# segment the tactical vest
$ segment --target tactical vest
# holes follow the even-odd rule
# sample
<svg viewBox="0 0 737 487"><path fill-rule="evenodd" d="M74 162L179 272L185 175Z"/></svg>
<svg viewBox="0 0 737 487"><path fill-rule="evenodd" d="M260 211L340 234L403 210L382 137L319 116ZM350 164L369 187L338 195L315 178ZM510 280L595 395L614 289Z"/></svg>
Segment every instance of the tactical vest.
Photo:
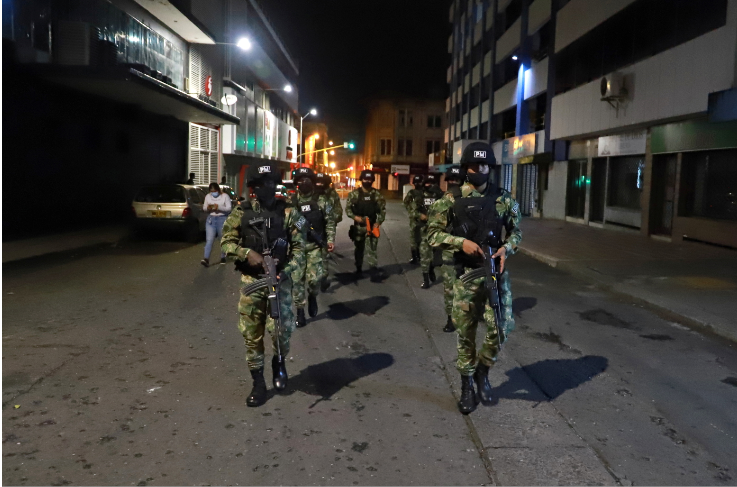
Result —
<svg viewBox="0 0 737 487"><path fill-rule="evenodd" d="M281 271L285 266L287 259L286 248L276 252L275 243L280 239L287 243L289 242L289 234L285 228L285 217L286 203L279 201L273 210L263 210L258 212L253 209L250 202L245 202L240 205L243 210L240 229L241 239L240 245L263 254L264 250L263 240L257 229L264 231L266 235L268 248L275 250L273 256L279 260L277 270ZM256 277L263 274L263 268L259 266L255 267L251 266L246 262L238 262L237 269L244 273ZM251 223L253 220L263 219L264 223Z"/></svg>
<svg viewBox="0 0 737 487"><path fill-rule="evenodd" d="M439 188L433 187L428 190L424 190L421 194L419 198L420 203L419 208L420 213L427 215L429 209L432 204L436 201L442 197L442 192Z"/></svg>
<svg viewBox="0 0 737 487"><path fill-rule="evenodd" d="M487 244L495 251L502 245L502 232L504 228L504 221L502 216L498 215L496 208L496 200L500 192L495 193L482 197L456 198L453 208L453 229L452 234L472 241L481 246ZM461 250L454 255L456 265L461 265L465 267L476 268L481 266L484 259L476 255L470 256Z"/></svg>
<svg viewBox="0 0 737 487"><path fill-rule="evenodd" d="M316 197L306 202L298 202L296 198L295 199L294 206L296 206L304 217L311 225L313 230L319 235L325 235L325 218L319 206ZM308 235L309 241L314 241L314 239Z"/></svg>
<svg viewBox="0 0 737 487"><path fill-rule="evenodd" d="M447 192L448 192L455 198L453 199L458 199L462 197L462 194L461 185L449 185L449 188Z"/></svg>
<svg viewBox="0 0 737 487"><path fill-rule="evenodd" d="M372 225L377 221L378 204L376 200L376 192L372 191L370 192L366 192L359 188L358 193L358 199L352 206L352 210L356 216L364 217L368 217Z"/></svg>

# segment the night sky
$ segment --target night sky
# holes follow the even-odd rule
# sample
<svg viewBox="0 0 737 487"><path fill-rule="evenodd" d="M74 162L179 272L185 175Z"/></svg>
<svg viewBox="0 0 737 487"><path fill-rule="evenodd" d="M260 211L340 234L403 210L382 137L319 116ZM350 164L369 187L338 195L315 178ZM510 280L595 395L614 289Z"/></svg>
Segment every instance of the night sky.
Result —
<svg viewBox="0 0 737 487"><path fill-rule="evenodd" d="M451 30L448 20L449 1L443 0L268 0L260 2L289 51L298 59L300 70L300 110L304 114L313 106L318 108L320 115L314 120L327 123L331 137L363 138L364 132L365 109L362 103L367 97L385 92L391 92L413 96L444 99L449 95L445 77L450 58L447 52L447 40Z"/></svg>

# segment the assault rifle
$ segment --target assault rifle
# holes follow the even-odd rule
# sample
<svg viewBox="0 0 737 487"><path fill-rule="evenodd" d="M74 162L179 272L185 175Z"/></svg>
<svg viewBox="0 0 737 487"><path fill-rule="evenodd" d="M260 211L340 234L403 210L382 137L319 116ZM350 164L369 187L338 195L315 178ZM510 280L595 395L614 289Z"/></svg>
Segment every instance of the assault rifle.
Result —
<svg viewBox="0 0 737 487"><path fill-rule="evenodd" d="M494 236L493 231L490 231L488 236L481 246L483 253L483 267L469 271L464 274L459 278L463 284L468 284L477 279L485 277L485 285L488 296L490 306L494 313L499 341L500 346L506 339L502 326L501 297L498 282L499 274L496 261L492 256L496 251L491 244L499 240Z"/></svg>
<svg viewBox="0 0 737 487"><path fill-rule="evenodd" d="M288 243L283 239L277 239L271 247L268 243L267 229L271 224L271 219L258 218L248 221L262 239L262 245L263 267L265 272L260 279L243 288L243 294L247 296L266 287L270 311L270 317L274 320L276 337L276 352L279 362L283 363L283 357L281 349L282 324L279 291L280 285L277 267L281 259L286 260Z"/></svg>

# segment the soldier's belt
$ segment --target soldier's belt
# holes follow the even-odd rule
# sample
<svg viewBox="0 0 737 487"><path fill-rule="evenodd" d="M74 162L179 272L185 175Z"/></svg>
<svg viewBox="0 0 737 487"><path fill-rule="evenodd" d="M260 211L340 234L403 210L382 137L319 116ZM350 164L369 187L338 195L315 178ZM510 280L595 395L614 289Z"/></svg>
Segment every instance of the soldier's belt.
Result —
<svg viewBox="0 0 737 487"><path fill-rule="evenodd" d="M263 278L252 283L246 286L242 290L242 294L247 296L252 294L262 289L267 287L267 279Z"/></svg>

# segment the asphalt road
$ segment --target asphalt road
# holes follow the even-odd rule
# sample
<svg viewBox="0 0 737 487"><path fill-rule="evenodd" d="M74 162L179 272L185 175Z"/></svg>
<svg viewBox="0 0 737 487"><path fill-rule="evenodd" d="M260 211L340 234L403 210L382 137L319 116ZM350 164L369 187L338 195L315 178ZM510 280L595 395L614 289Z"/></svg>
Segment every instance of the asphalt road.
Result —
<svg viewBox="0 0 737 487"><path fill-rule="evenodd" d="M510 258L517 325L490 376L500 403L464 417L455 409L460 379L454 367L455 336L443 333L442 283L422 291L420 269L408 265L408 228L401 206L391 202L380 246L380 263L390 276L382 283L353 279L352 247L345 222L340 227L331 289L319 297L320 315L294 334L288 365L290 384L287 394L273 396L259 409L244 406L250 386L243 341L237 330L238 278L231 265L200 267L202 246L157 239L127 241L116 247L97 247L3 265L3 485L68 485L319 484L343 485L394 484L511 484L736 485L737 479L737 351L734 344L693 332L668 317L520 255Z"/></svg>

